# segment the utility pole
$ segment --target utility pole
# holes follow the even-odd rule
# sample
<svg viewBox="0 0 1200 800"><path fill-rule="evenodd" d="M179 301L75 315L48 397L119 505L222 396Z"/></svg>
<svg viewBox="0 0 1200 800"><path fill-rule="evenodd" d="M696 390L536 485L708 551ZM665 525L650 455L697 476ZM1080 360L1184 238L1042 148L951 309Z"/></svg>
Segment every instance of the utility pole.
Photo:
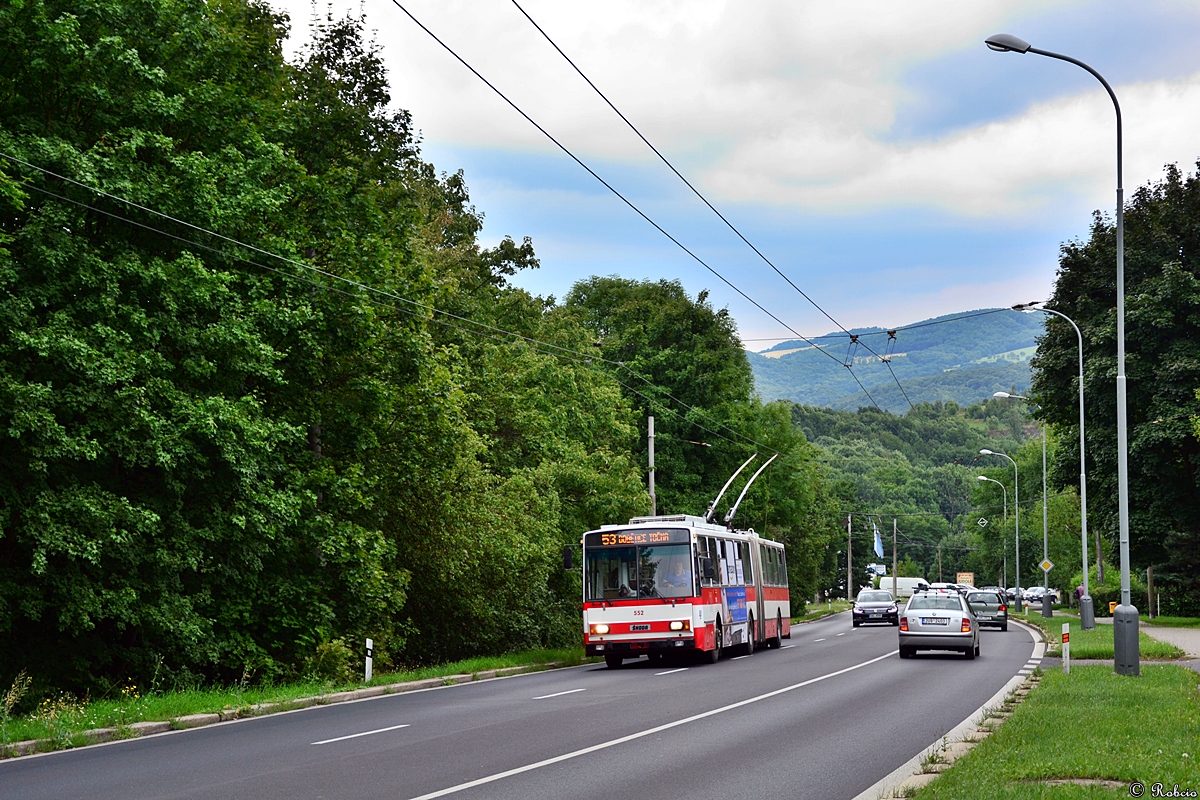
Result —
<svg viewBox="0 0 1200 800"><path fill-rule="evenodd" d="M651 516L657 516L656 505L655 478L655 456L654 443L655 439L654 424L654 416L649 416L648 421L649 483L649 492L652 506L651 509Z"/></svg>
<svg viewBox="0 0 1200 800"><path fill-rule="evenodd" d="M892 571L893 577L892 594L894 600L896 598L897 586L897 537L897 527L896 518L893 518L893 567Z"/></svg>
<svg viewBox="0 0 1200 800"><path fill-rule="evenodd" d="M852 601L851 572L852 574L851 563L852 565L851 552L852 512L847 517L847 560L846 564L847 570L846 585L846 597L847 601Z"/></svg>
<svg viewBox="0 0 1200 800"><path fill-rule="evenodd" d="M937 553L938 565L938 576L939 582L942 582L943 577L942 574L942 545L939 541Z"/></svg>

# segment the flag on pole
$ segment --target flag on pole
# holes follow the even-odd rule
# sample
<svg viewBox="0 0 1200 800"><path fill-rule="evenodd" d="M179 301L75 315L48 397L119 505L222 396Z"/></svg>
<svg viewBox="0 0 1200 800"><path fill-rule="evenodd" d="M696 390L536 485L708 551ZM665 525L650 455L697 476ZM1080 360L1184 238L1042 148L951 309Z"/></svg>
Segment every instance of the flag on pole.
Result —
<svg viewBox="0 0 1200 800"><path fill-rule="evenodd" d="M880 532L876 523L872 521L874 532L874 549L876 554L881 558L884 556L884 551Z"/></svg>

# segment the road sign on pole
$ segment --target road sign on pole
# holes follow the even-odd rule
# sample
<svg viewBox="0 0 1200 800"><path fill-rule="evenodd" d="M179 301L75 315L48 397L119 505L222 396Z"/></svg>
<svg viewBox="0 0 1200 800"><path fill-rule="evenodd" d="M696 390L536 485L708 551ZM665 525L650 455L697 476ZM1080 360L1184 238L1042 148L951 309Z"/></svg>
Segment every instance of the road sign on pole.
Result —
<svg viewBox="0 0 1200 800"><path fill-rule="evenodd" d="M1047 558L1039 564L1043 571L1048 573L1054 566L1052 562Z"/></svg>

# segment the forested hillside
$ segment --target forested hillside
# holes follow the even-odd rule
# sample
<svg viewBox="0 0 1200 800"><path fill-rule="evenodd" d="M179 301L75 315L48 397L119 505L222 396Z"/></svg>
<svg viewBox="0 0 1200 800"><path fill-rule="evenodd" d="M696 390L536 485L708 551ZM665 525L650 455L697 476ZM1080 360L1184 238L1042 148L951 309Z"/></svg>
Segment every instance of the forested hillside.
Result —
<svg viewBox="0 0 1200 800"><path fill-rule="evenodd" d="M735 465L757 450L783 455L747 498L739 522L789 542L797 598L814 593L836 517L814 450L793 427L786 406L757 401L732 319L676 284L598 280L582 284L560 305L509 286L509 276L540 266L531 241L518 236L486 249L464 176L423 161L413 121L393 103L378 52L358 19L322 22L294 64L281 55L288 23L256 0L84 0L0 5L0 530L0 683L25 669L37 690L99 691L124 681L164 685L303 677L319 658L354 652L372 636L377 666L420 663L538 646L578 644L580 577L562 569L561 552L587 529L647 512L645 417L658 417L659 511L701 513Z"/></svg>
<svg viewBox="0 0 1200 800"><path fill-rule="evenodd" d="M1026 314L1002 308L937 317L892 331L875 328L851 329L860 340L853 344L847 334L839 333L818 338L819 350L802 341L783 342L763 352L749 354L757 390L764 400L786 399L805 404L853 410L870 404L897 413L904 413L913 404L951 401L963 406L980 401L999 390L1026 391L1030 382L1029 361L1044 323L1040 314ZM874 354L890 359L890 368ZM847 362L853 365L853 374L844 366Z"/></svg>

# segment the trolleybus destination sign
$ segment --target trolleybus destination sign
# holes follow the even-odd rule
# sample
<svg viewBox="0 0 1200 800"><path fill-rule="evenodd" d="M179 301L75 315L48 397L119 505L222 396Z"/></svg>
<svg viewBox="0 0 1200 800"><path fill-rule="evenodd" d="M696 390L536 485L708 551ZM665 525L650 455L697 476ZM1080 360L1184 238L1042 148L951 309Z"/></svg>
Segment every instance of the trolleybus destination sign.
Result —
<svg viewBox="0 0 1200 800"><path fill-rule="evenodd" d="M688 530L670 529L672 530L621 530L588 534L588 540L587 545L591 547L599 546L603 547L616 546L640 546L673 543L687 543L691 540Z"/></svg>

